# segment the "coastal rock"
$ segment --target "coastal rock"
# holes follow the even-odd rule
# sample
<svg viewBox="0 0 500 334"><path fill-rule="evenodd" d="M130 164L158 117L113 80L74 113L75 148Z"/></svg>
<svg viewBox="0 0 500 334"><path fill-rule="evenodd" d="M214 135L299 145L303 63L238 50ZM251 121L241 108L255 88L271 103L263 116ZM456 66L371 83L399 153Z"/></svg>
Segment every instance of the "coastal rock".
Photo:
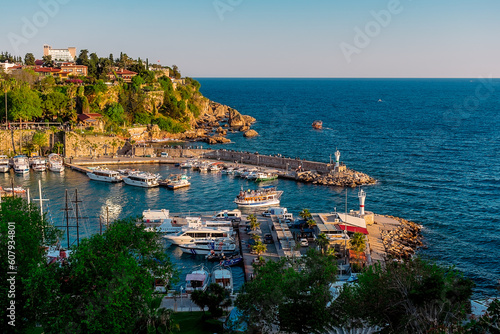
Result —
<svg viewBox="0 0 500 334"><path fill-rule="evenodd" d="M237 111L235 109L231 109L229 112L229 116L228 123L230 127L237 127L239 128L245 125L245 121L241 114Z"/></svg>
<svg viewBox="0 0 500 334"><path fill-rule="evenodd" d="M258 133L254 130L249 130L244 133L244 137L250 138L253 137L258 136Z"/></svg>
<svg viewBox="0 0 500 334"><path fill-rule="evenodd" d="M213 136L211 137L206 137L205 140L208 144L227 143L229 143L232 142L228 139L222 136Z"/></svg>

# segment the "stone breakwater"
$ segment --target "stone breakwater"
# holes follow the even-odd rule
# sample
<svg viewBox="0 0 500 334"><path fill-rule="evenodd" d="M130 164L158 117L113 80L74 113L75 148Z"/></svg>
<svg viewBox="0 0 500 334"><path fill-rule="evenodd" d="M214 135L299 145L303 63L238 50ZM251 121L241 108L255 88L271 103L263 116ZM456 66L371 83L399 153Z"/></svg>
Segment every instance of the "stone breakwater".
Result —
<svg viewBox="0 0 500 334"><path fill-rule="evenodd" d="M361 185L373 184L376 183L376 180L366 174L349 169L344 170L346 171L341 172L337 172L333 171L327 174L321 174L317 172L310 171L297 173L296 179L299 181L321 185L337 186L344 187L355 187Z"/></svg>
<svg viewBox="0 0 500 334"><path fill-rule="evenodd" d="M386 251L387 257L389 259L408 260L414 255L419 248L425 247L422 241L423 237L421 233L422 225L397 217L391 216L385 216L391 218L399 222L401 224L396 228L389 231L382 231L381 233L382 241Z"/></svg>

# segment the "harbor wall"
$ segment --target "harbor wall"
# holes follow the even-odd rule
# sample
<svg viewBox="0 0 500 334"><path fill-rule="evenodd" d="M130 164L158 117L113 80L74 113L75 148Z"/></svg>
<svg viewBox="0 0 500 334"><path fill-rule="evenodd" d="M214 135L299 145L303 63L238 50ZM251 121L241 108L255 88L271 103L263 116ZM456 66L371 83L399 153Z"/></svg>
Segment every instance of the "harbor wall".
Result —
<svg viewBox="0 0 500 334"><path fill-rule="evenodd" d="M54 131L49 129L41 130L30 129L22 130L16 129L18 130L0 130L0 154L4 154L10 156L21 153L25 154L34 149L32 142L33 135L37 132L43 132L45 135L45 141L41 148L42 154L46 154L46 152L51 151L57 142L62 142L63 140L62 132L58 131Z"/></svg>

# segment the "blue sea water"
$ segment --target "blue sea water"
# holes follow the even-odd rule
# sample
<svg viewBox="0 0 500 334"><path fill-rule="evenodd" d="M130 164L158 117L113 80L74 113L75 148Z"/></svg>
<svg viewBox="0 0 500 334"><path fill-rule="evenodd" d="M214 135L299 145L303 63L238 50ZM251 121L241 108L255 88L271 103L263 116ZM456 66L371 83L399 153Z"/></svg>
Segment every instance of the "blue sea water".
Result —
<svg viewBox="0 0 500 334"><path fill-rule="evenodd" d="M395 215L422 224L428 249L421 251L424 255L435 259L440 263L454 265L477 283L476 296L494 294L500 278L500 228L499 224L500 194L500 113L500 80L478 79L227 79L201 78L201 92L210 99L230 106L257 119L253 127L260 135L249 140L238 133L228 135L233 143L214 147L270 154L280 153L286 156L327 162L338 147L341 153L341 160L354 169L367 173L378 180L376 185L365 187L367 194L366 209L381 214ZM88 221L81 233L87 235L99 231L99 215L105 216L108 207L111 219L140 215L144 209L168 209L172 212L216 211L236 207L232 201L241 187L250 188L256 186L250 182L229 176L190 172L192 187L173 192L165 189L145 189L116 184L92 182L83 174L68 170L61 176L53 173L31 174L26 177L0 174L0 185L7 186L14 180L15 184L29 187L32 193L38 191L37 180L43 179L44 196L50 199L50 215L57 224L61 223L65 188L72 194L78 188ZM317 212L345 211L345 189L279 180L276 184L284 193L281 204L296 214L304 207ZM180 269L181 277L202 260L183 254L174 246L167 250ZM181 171L173 166L144 165L134 167L160 173L164 176ZM357 189L348 189L348 209L357 209ZM235 268L237 289L243 282L243 274L240 268ZM323 130L312 130L311 123L318 118L323 121Z"/></svg>

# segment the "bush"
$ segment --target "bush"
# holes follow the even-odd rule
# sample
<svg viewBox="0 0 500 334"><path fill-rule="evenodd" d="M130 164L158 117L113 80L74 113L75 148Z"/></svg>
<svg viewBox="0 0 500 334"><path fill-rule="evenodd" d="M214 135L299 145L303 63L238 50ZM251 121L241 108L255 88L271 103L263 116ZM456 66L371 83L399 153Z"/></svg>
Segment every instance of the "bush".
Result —
<svg viewBox="0 0 500 334"><path fill-rule="evenodd" d="M185 131L186 127L182 124L176 121L169 117L159 117L157 118L152 120L152 123L158 125L160 129L171 133L179 133Z"/></svg>

